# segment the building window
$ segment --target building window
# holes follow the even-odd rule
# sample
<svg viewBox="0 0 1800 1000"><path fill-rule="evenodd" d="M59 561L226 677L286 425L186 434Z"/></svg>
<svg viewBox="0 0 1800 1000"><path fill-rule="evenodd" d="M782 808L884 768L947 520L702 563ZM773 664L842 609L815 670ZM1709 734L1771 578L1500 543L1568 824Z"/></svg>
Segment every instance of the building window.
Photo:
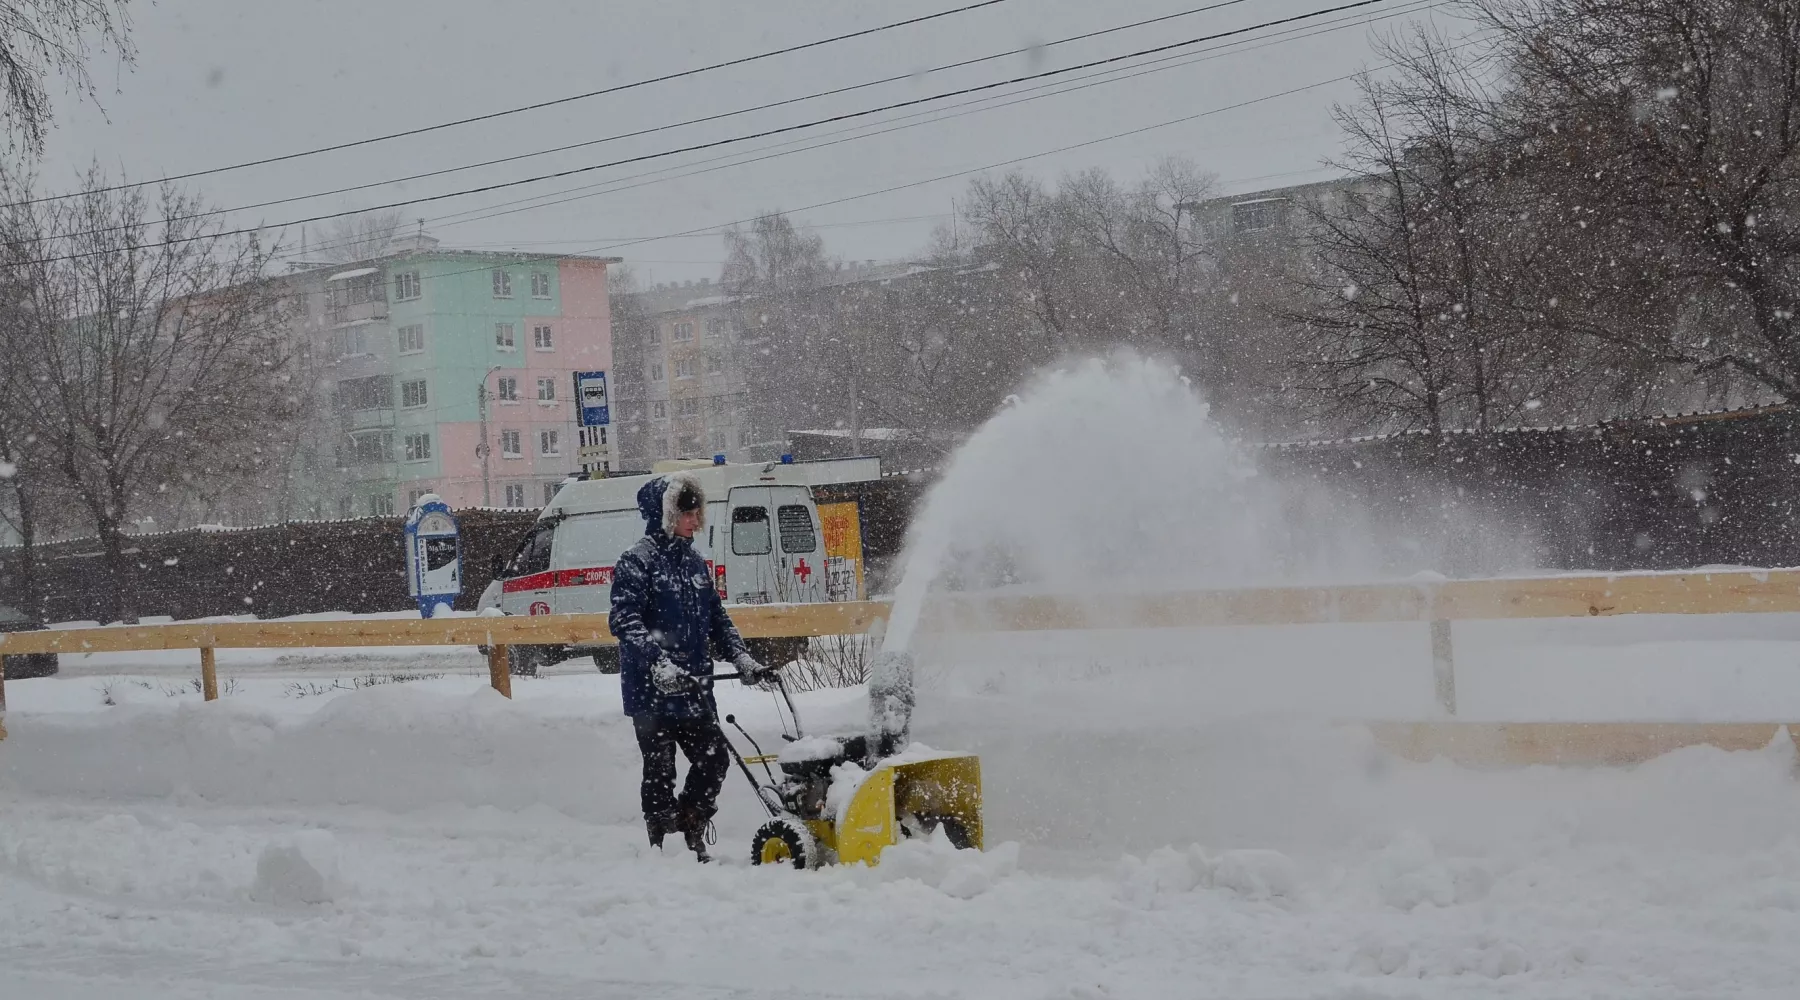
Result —
<svg viewBox="0 0 1800 1000"><path fill-rule="evenodd" d="M420 379L406 381L401 384L401 407L422 407L427 405L428 397L427 380Z"/></svg>
<svg viewBox="0 0 1800 1000"><path fill-rule="evenodd" d="M705 323L705 334L709 341L723 338L726 330L726 323L722 318L708 318Z"/></svg>
<svg viewBox="0 0 1800 1000"><path fill-rule="evenodd" d="M533 335L535 349L544 351L553 350L554 346L552 328L547 325L534 326Z"/></svg>
<svg viewBox="0 0 1800 1000"><path fill-rule="evenodd" d="M724 451L727 447L725 430L721 429L715 429L710 432L709 439L709 445L711 450L716 453Z"/></svg>
<svg viewBox="0 0 1800 1000"><path fill-rule="evenodd" d="M692 341L693 337L693 325L690 321L673 324L673 341L683 343Z"/></svg>
<svg viewBox="0 0 1800 1000"><path fill-rule="evenodd" d="M534 298L549 298L551 294L550 278L548 273L542 272L532 272L532 278L531 293Z"/></svg>
<svg viewBox="0 0 1800 1000"><path fill-rule="evenodd" d="M522 457L521 440L521 433L516 430L502 430L500 434L501 442L501 453L503 458L517 458Z"/></svg>
<svg viewBox="0 0 1800 1000"><path fill-rule="evenodd" d="M649 329L646 340L648 346L661 346L661 334L660 327L653 325Z"/></svg>
<svg viewBox="0 0 1800 1000"><path fill-rule="evenodd" d="M423 496L431 492L431 488L428 486L409 490L408 497L408 510L417 507L420 500Z"/></svg>
<svg viewBox="0 0 1800 1000"><path fill-rule="evenodd" d="M1285 221L1288 203L1286 198L1266 198L1232 205L1232 225L1234 233L1248 233L1276 228Z"/></svg>
<svg viewBox="0 0 1800 1000"><path fill-rule="evenodd" d="M660 420L667 419L666 401L655 401L652 405L653 418Z"/></svg>
<svg viewBox="0 0 1800 1000"><path fill-rule="evenodd" d="M537 399L541 402L555 401L556 378L538 378L537 383Z"/></svg>
<svg viewBox="0 0 1800 1000"><path fill-rule="evenodd" d="M679 436L677 444L681 456L690 456L697 455L701 449L700 437L696 434L685 434Z"/></svg>
<svg viewBox="0 0 1800 1000"><path fill-rule="evenodd" d="M505 488L505 502L507 507L520 508L525 507L525 484L507 484Z"/></svg>
<svg viewBox="0 0 1800 1000"><path fill-rule="evenodd" d="M420 277L419 271L414 271L397 273L394 278L396 291L395 295L397 302L421 298Z"/></svg>
<svg viewBox="0 0 1800 1000"><path fill-rule="evenodd" d="M412 324L399 327L397 331L399 353L404 354L418 353L424 351L424 326L420 324Z"/></svg>
<svg viewBox="0 0 1800 1000"><path fill-rule="evenodd" d="M344 496L339 498L339 516L344 517L349 517L353 515L353 509L354 501L352 497L348 496Z"/></svg>
<svg viewBox="0 0 1800 1000"><path fill-rule="evenodd" d="M417 433L404 435L405 460L409 462L416 462L428 460L431 456L430 437L429 433Z"/></svg>
<svg viewBox="0 0 1800 1000"><path fill-rule="evenodd" d="M504 269L493 269L492 274L492 289L494 298L511 298L513 293L510 273Z"/></svg>
<svg viewBox="0 0 1800 1000"><path fill-rule="evenodd" d="M332 343L335 354L338 358L369 354L365 325L359 324L351 327L334 330L332 334Z"/></svg>
<svg viewBox="0 0 1800 1000"><path fill-rule="evenodd" d="M750 443L750 432L748 427L740 427L738 434L738 443L739 447L748 447Z"/></svg>
<svg viewBox="0 0 1800 1000"><path fill-rule="evenodd" d="M546 429L540 431L540 455L547 456L553 456L560 455L560 434L559 430Z"/></svg>
<svg viewBox="0 0 1800 1000"><path fill-rule="evenodd" d="M392 435L390 431L373 430L352 433L347 436L347 452L340 455L340 463L356 465L387 462L391 455Z"/></svg>
<svg viewBox="0 0 1800 1000"><path fill-rule="evenodd" d="M518 379L514 377L502 377L497 380L497 398L503 402L518 402Z"/></svg>
<svg viewBox="0 0 1800 1000"><path fill-rule="evenodd" d="M393 383L389 376L371 376L363 378L343 380L336 384L334 395L335 409L343 411L392 408L393 404Z"/></svg>
<svg viewBox="0 0 1800 1000"><path fill-rule="evenodd" d="M509 351L515 349L515 329L512 323L495 323L495 344L498 349Z"/></svg>
<svg viewBox="0 0 1800 1000"><path fill-rule="evenodd" d="M723 370L723 365L721 352L715 351L707 351L704 356L705 364L705 369L708 374L720 374Z"/></svg>
<svg viewBox="0 0 1800 1000"><path fill-rule="evenodd" d="M674 373L676 378L691 378L695 376L695 361L691 358L684 358L674 360Z"/></svg>
<svg viewBox="0 0 1800 1000"><path fill-rule="evenodd" d="M650 380L654 382L660 382L664 380L664 365L660 362L654 362L651 366Z"/></svg>
<svg viewBox="0 0 1800 1000"><path fill-rule="evenodd" d="M544 503L547 507L553 501L561 483L553 482L548 482L544 484Z"/></svg>
<svg viewBox="0 0 1800 1000"><path fill-rule="evenodd" d="M698 416L701 412L701 399L697 397L691 397L676 401L676 412L678 416Z"/></svg>
<svg viewBox="0 0 1800 1000"><path fill-rule="evenodd" d="M376 516L392 516L395 512L395 502L392 494L370 494L369 499L370 514Z"/></svg>
<svg viewBox="0 0 1800 1000"><path fill-rule="evenodd" d="M669 442L667 437L659 437L656 441L657 450L655 454L665 456L669 454Z"/></svg>

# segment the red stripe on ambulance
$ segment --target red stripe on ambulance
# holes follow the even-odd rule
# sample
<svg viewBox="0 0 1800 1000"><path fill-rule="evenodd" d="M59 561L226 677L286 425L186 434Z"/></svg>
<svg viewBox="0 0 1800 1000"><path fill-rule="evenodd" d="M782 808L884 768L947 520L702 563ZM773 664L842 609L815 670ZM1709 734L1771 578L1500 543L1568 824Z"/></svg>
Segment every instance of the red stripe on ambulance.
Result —
<svg viewBox="0 0 1800 1000"><path fill-rule="evenodd" d="M550 589L560 587L591 586L610 586L613 581L614 566L595 567L549 571L503 580L502 593L514 593Z"/></svg>

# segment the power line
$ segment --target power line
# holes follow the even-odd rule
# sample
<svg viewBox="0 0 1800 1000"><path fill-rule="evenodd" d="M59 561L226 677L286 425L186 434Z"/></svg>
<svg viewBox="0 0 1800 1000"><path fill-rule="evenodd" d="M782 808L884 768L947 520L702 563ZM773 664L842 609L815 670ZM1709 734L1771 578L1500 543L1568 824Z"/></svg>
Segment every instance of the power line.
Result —
<svg viewBox="0 0 1800 1000"><path fill-rule="evenodd" d="M1083 40L1244 3L1249 0L1222 0L1205 6L1059 39L1033 46L1018 48L932 67L925 70L896 75L673 123L664 124L545 149L408 175L231 207L208 210L167 221L184 221L288 204L412 182L505 164L718 121L894 83ZM70 235L89 235L84 232L33 238L30 243Z"/></svg>
<svg viewBox="0 0 1800 1000"><path fill-rule="evenodd" d="M781 149L807 140L790 140L761 148L778 151L695 170L671 173L682 168L661 169L487 206L448 214L429 220L431 225L457 225L569 203L573 201L615 193L669 180L680 179L803 152L808 152L838 144L887 134L906 129L1074 92L1185 66L1223 56L1239 54L1307 38L1359 24L1366 24L1442 6L1447 0L1418 0L1410 5L1376 17L1341 19L1330 26L1299 33L1292 30L1277 35L1285 35L1250 46L1234 43L1180 56L1168 56L1133 67L1136 71L1127 73L1124 69L1105 70L1074 79L1094 81L1051 91L1056 84L1044 84L1008 95L1014 99L953 114L941 112L1001 100L1001 96L980 98L939 109L891 118L888 122L905 121L910 118L926 119L788 149ZM735 153L696 162L687 166L733 159ZM859 125L823 135L839 135L869 127ZM290 259L302 255L288 252L276 257ZM635 184L619 183L647 177L652 179ZM572 194L579 191L590 192L585 194ZM457 216L472 216L462 220ZM1110 79L1093 79L1105 76Z"/></svg>
<svg viewBox="0 0 1800 1000"><path fill-rule="evenodd" d="M952 114L943 114L939 112L1000 100L999 97L980 98L929 112L918 113L887 120L891 122L934 115L923 120L848 136L844 138L779 151L706 168L678 173L661 170L566 189L562 192L553 192L487 206L506 210L487 212L487 208L447 214L431 221L435 224L456 225L564 204L577 200L633 189L667 180L680 179L803 152L808 152L847 142L880 136L922 125L938 123L960 117L1013 106L1049 97L1061 96L1078 91L1178 68L1225 55L1233 55L1299 40L1357 24L1362 24L1431 9L1442 5L1448 0L1420 0L1410 6L1379 17L1360 20L1349 19L1334 26L1242 48L1226 46L1202 51L1213 54L1200 58L1181 57L1179 61L1170 62L1175 56L1151 61L1169 63L1088 83L1051 90L1049 85L1042 85L1009 95L1015 99ZM636 179L642 177L653 177L642 184L629 184L613 187L619 181ZM1083 80L1124 72L1121 70L1109 70L1076 79ZM795 140L764 147L765 151L807 140ZM869 126L855 126L836 133L824 133L828 135L852 132ZM696 164L731 158L733 154L709 160L699 160ZM570 194L577 191L592 192L564 198L558 194ZM474 217L448 222L460 215L472 215ZM520 208L505 208L513 205L525 206ZM593 187L607 190L592 191ZM526 202L539 202L528 206Z"/></svg>
<svg viewBox="0 0 1800 1000"><path fill-rule="evenodd" d="M920 180L796 207L787 212L804 212L925 186L942 181L1003 168L1047 156L1051 156L1204 118L1354 79L1365 71L1359 71L1193 114L980 166L951 172ZM643 243L704 233L716 233L723 228L753 222L754 218L741 218L681 231L589 248L575 252L524 257L515 263L527 264L551 261L573 256L593 255ZM421 276L433 280L491 270L488 266ZM1371 72L1391 68L1394 64L1390 62L1366 71Z"/></svg>
<svg viewBox="0 0 1800 1000"><path fill-rule="evenodd" d="M99 193L130 189L281 162L419 135L602 96L745 64L968 12L1002 3L1009 0L981 0L964 6L716 63L588 92L424 127L218 167L162 177L158 180L126 183L85 193ZM0 206L10 207L76 197L76 194L64 194Z"/></svg>
<svg viewBox="0 0 1800 1000"><path fill-rule="evenodd" d="M294 220L276 225L224 231L160 241L146 246L169 245L255 233L271 228L279 228L467 196L586 173L602 169L663 158L796 131L946 99L1116 63L1330 14L1372 6L1389 0L1356 0L1345 4L1051 70L973 86L871 108L737 136L524 178L434 195L392 202L364 209L335 212ZM88 251L80 253L20 262L24 265L42 264L97 255L108 251ZM64 237L101 234L119 227L106 228L60 235ZM196 215L165 220L172 222L201 217Z"/></svg>

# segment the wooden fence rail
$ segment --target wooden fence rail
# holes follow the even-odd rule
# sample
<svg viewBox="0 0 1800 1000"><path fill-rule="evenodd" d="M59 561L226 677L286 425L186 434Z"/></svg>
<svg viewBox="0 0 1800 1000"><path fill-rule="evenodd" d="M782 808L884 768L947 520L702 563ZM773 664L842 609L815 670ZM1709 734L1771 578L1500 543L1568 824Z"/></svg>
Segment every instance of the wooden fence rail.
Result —
<svg viewBox="0 0 1800 1000"><path fill-rule="evenodd" d="M928 605L920 629L930 632L1105 629L1407 622L1429 623L1437 700L1447 714L1456 714L1454 656L1449 625L1452 621L1584 617L1623 615L1800 612L1800 568L1417 581L1306 587L1272 587L1073 597L1064 595L948 596ZM510 698L507 650L510 645L613 642L603 613L410 619L287 620L73 628L0 634L0 711L4 711L4 655L39 652L76 653L182 649L198 649L206 700L219 697L213 651L219 648L342 647L412 645L487 646L492 687ZM888 602L861 602L731 607L730 614L745 637L802 637L870 633L889 618ZM1410 730L1404 738L1416 747L1422 737Z"/></svg>

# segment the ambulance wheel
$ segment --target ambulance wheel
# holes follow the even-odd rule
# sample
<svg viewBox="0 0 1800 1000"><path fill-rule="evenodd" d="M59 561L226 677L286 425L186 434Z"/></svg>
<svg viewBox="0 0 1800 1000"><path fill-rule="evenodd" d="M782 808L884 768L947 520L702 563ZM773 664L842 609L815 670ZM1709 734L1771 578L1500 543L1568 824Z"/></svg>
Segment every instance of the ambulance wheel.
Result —
<svg viewBox="0 0 1800 1000"><path fill-rule="evenodd" d="M619 647L615 645L602 648L592 653L592 658L599 672L605 675L612 675L620 673L621 667L619 652Z"/></svg>
<svg viewBox="0 0 1800 1000"><path fill-rule="evenodd" d="M772 865L789 864L800 870L818 866L821 854L819 845L809 829L799 820L788 817L777 817L766 822L757 830L751 844L751 861L753 865Z"/></svg>
<svg viewBox="0 0 1800 1000"><path fill-rule="evenodd" d="M548 659L544 651L534 646L525 645L507 647L509 673L515 676L537 677L542 667L546 664Z"/></svg>

